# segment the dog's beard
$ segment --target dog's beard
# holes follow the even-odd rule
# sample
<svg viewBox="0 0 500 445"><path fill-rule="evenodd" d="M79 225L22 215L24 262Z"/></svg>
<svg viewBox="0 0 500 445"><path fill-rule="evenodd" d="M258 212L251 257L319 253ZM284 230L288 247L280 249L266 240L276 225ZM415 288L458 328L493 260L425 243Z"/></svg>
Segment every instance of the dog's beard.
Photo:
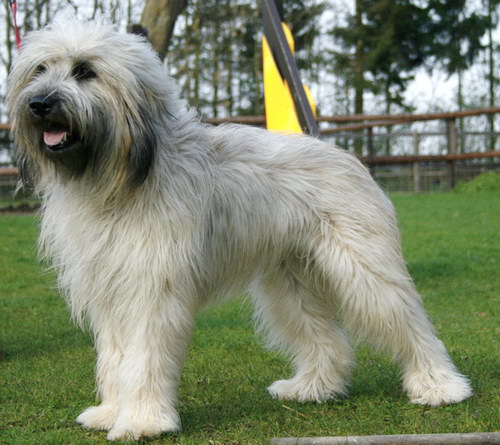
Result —
<svg viewBox="0 0 500 445"><path fill-rule="evenodd" d="M32 134L33 147L40 155L55 166L57 170L65 176L73 177L80 176L84 173L89 163L91 149L86 141L81 138L78 130L74 127L69 125L67 119L60 119L56 121L43 119L38 121L28 121L26 125L31 127L28 132Z"/></svg>

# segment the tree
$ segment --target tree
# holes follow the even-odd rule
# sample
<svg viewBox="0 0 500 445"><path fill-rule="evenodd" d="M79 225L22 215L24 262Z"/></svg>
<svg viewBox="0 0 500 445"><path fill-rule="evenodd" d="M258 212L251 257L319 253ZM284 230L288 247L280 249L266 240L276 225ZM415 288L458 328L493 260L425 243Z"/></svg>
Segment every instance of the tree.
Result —
<svg viewBox="0 0 500 445"><path fill-rule="evenodd" d="M238 21L239 25L237 28L236 39L239 50L236 59L234 76L238 78L236 113L243 115L259 115L264 113L263 102L263 90L261 41L260 39L262 30L260 10L250 3L245 3L241 2L238 9Z"/></svg>
<svg viewBox="0 0 500 445"><path fill-rule="evenodd" d="M284 20L289 26L293 35L295 46L295 57L299 70L310 75L313 79L317 77L310 71L317 71L326 62L320 51L316 51L315 44L323 33L319 23L321 16L326 9L326 2L319 0L284 0L282 4L283 10Z"/></svg>
<svg viewBox="0 0 500 445"><path fill-rule="evenodd" d="M336 26L331 33L341 49L333 54L337 70L344 73L348 82L354 90L354 114L364 114L364 94L367 90L377 93L383 92L386 103L386 112L391 112L391 104L405 106L402 95L407 83L412 77L412 71L426 60L429 46L429 37L428 33L430 18L426 9L408 0L356 0L354 14L349 16L345 26ZM355 145L355 150L359 155L362 150L361 139Z"/></svg>
<svg viewBox="0 0 500 445"><path fill-rule="evenodd" d="M431 42L431 37L428 31L430 22L427 10L406 0L381 0L374 3L367 14L368 40L367 46L370 50L367 55L367 68L373 80L372 90L376 93L383 95L385 102L385 113L390 114L393 110L393 104L408 111L412 110L404 101L404 95L409 81L413 79L415 69L424 63L428 56ZM386 137L385 154L389 155L391 151L390 137ZM386 132L390 133L392 127L386 126Z"/></svg>
<svg viewBox="0 0 500 445"><path fill-rule="evenodd" d="M163 60L167 52L177 18L187 6L187 0L146 0L140 22L146 29L148 33L148 37L154 47Z"/></svg>
<svg viewBox="0 0 500 445"><path fill-rule="evenodd" d="M466 9L466 0L429 0L429 9L434 19L430 31L434 37L430 51L434 60L450 75L456 75L458 80L457 95L458 110L463 110L465 103L463 89L463 74L472 64L484 48L481 40L488 28L488 19L487 15ZM464 152L464 138L459 139L459 151ZM464 131L463 119L459 119L458 125L460 132Z"/></svg>
<svg viewBox="0 0 500 445"><path fill-rule="evenodd" d="M488 38L486 46L487 52L487 60L488 68L487 72L488 92L488 105L491 107L495 106L496 100L495 90L499 80L496 75L495 64L495 57L499 52L500 48L498 44L495 44L493 37L493 30L497 27L499 19L498 8L500 4L500 0L484 0L484 5L486 10L487 24L487 34ZM495 115L493 114L488 115L489 129L491 133L495 133ZM495 150L496 141L496 137L492 134L489 139L489 150Z"/></svg>
<svg viewBox="0 0 500 445"><path fill-rule="evenodd" d="M481 40L488 28L488 17L466 9L466 0L429 0L428 10L434 19L429 30L433 38L430 52L434 60L438 62L449 75L456 74L458 78L458 85L457 102L459 109L463 109L464 101L462 87L462 74L474 61L483 48Z"/></svg>
<svg viewBox="0 0 500 445"><path fill-rule="evenodd" d="M355 10L354 15L348 16L346 26L336 26L331 33L336 41L340 44L340 50L333 53L337 72L343 72L348 80L355 92L354 107L353 113L357 114L362 114L364 110L363 94L365 90L371 86L365 79L366 65L366 29L363 20L363 16L362 12L367 0L355 0Z"/></svg>

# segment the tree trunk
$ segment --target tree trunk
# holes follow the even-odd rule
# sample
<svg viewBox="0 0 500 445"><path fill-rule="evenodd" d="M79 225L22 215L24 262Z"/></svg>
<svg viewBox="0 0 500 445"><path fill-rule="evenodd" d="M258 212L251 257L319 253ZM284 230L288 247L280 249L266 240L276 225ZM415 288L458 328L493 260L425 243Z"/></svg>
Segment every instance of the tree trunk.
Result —
<svg viewBox="0 0 500 445"><path fill-rule="evenodd" d="M457 74L458 76L458 99L457 97L458 105L458 110L461 111L464 109L463 85L463 75L462 70L458 70ZM464 138L463 134L464 130L464 122L462 118L459 118L458 121L459 133L460 131L461 135L458 141L458 152L463 154L464 150Z"/></svg>
<svg viewBox="0 0 500 445"><path fill-rule="evenodd" d="M495 107L495 66L494 62L495 54L493 36L493 19L494 9L492 0L488 0L487 4L488 8L488 18L489 22L488 31L488 42L487 46L488 56L488 70L489 92L489 107ZM495 114L488 114L489 128L489 132L494 133L495 131ZM496 139L495 135L491 134L489 140L489 151L495 151Z"/></svg>
<svg viewBox="0 0 500 445"><path fill-rule="evenodd" d="M363 100L365 79L364 78L364 47L363 42L360 37L356 44L354 66L355 78L354 83L355 93L354 114L363 114L364 110L364 104ZM356 30L360 31L362 26L362 9L361 0L356 0L355 21L355 26ZM356 155L361 156L363 148L363 140L361 136L360 138L355 138L354 147Z"/></svg>
<svg viewBox="0 0 500 445"><path fill-rule="evenodd" d="M233 112L234 101L233 88L233 74L234 76L233 67L233 44L236 40L236 27L231 0L227 0L225 6L228 10L229 18L229 38L225 45L226 59L227 57L226 68L227 72L226 81L226 112L227 116L232 116Z"/></svg>
<svg viewBox="0 0 500 445"><path fill-rule="evenodd" d="M218 117L219 93L220 71L220 52L221 48L220 41L220 24L219 20L215 19L214 26L213 58L212 69L213 70L212 75L212 117Z"/></svg>
<svg viewBox="0 0 500 445"><path fill-rule="evenodd" d="M192 100L195 107L199 107L200 103L200 80L202 68L201 63L201 44L197 44L195 43L193 47L194 55L194 68L192 72L193 84L193 93ZM193 34L195 42L201 42L202 40L201 27L202 29L202 20L200 8L200 1L198 0L195 7L194 11L193 26Z"/></svg>
<svg viewBox="0 0 500 445"><path fill-rule="evenodd" d="M263 104L263 85L262 68L263 64L261 46L261 41L256 37L254 38L253 77L253 97L251 98L252 104L252 114L256 115L260 115L265 112ZM256 17L253 18L258 24L258 20L260 20L258 9L256 7L255 11Z"/></svg>
<svg viewBox="0 0 500 445"><path fill-rule="evenodd" d="M162 59L166 56L176 20L180 13L184 10L187 5L187 0L146 0L142 14L140 24L148 30L148 37L154 47Z"/></svg>
<svg viewBox="0 0 500 445"><path fill-rule="evenodd" d="M391 112L391 107L392 99L390 93L390 82L388 77L385 83L385 91L386 103L385 114L390 116ZM392 130L392 126L386 125L386 131L387 135L385 143L385 155L391 155L392 141L391 134Z"/></svg>
<svg viewBox="0 0 500 445"><path fill-rule="evenodd" d="M7 75L11 69L13 58L13 45L12 38L13 28L11 22L11 12L9 7L8 2L4 2L5 12L6 27L5 28L5 41L7 57L6 60L0 53L0 59L5 66L6 71Z"/></svg>

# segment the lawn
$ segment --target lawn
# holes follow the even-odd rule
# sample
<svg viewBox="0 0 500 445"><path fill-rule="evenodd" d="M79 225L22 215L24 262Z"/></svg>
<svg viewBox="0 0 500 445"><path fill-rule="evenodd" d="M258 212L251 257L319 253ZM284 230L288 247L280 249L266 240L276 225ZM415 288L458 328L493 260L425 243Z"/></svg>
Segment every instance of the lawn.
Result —
<svg viewBox="0 0 500 445"><path fill-rule="evenodd" d="M316 405L272 400L264 390L273 380L288 376L290 369L281 357L263 349L249 322L251 308L243 298L200 314L183 375L179 407L184 432L165 436L150 442L156 444L265 444L271 437L469 432L500 430L499 298L500 280L500 198L493 193L467 194L447 194L393 196L399 214L406 260L429 313L458 367L471 378L475 393L473 398L458 405L430 408L411 405L401 389L397 368L383 355L376 355L364 347L357 349L358 365L354 374L349 398ZM95 358L90 336L79 331L71 322L63 302L54 286L55 279L35 260L36 220L33 216L3 215L0 219L0 444L105 444L104 432L86 431L73 422L81 410L95 402L93 371Z"/></svg>

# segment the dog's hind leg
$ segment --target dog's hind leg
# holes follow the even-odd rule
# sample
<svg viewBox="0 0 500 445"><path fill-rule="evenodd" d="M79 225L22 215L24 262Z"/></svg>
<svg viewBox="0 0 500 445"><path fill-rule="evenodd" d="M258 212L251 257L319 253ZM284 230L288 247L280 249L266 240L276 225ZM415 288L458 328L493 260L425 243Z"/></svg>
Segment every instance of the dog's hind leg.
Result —
<svg viewBox="0 0 500 445"><path fill-rule="evenodd" d="M457 371L442 342L436 337L434 329L424 310L422 302L407 272L402 256L397 232L383 227L363 231L353 231L351 227L344 229L339 225L335 227L323 227L321 239L315 248L317 264L324 268L324 272L332 281L339 303L340 314L349 332L381 349L388 350L403 367L403 385L412 402L434 406L442 404L460 402L472 394L468 380Z"/></svg>
<svg viewBox="0 0 500 445"><path fill-rule="evenodd" d="M274 398L296 400L303 402L311 401L322 402L331 398L345 395L353 363L353 350L344 332L336 324L326 301L321 299L300 276L283 267L275 273L267 274L256 282L251 291L254 301L256 318L259 326L267 332L270 346L281 350L291 357L296 373L291 379L276 381L267 389Z"/></svg>

